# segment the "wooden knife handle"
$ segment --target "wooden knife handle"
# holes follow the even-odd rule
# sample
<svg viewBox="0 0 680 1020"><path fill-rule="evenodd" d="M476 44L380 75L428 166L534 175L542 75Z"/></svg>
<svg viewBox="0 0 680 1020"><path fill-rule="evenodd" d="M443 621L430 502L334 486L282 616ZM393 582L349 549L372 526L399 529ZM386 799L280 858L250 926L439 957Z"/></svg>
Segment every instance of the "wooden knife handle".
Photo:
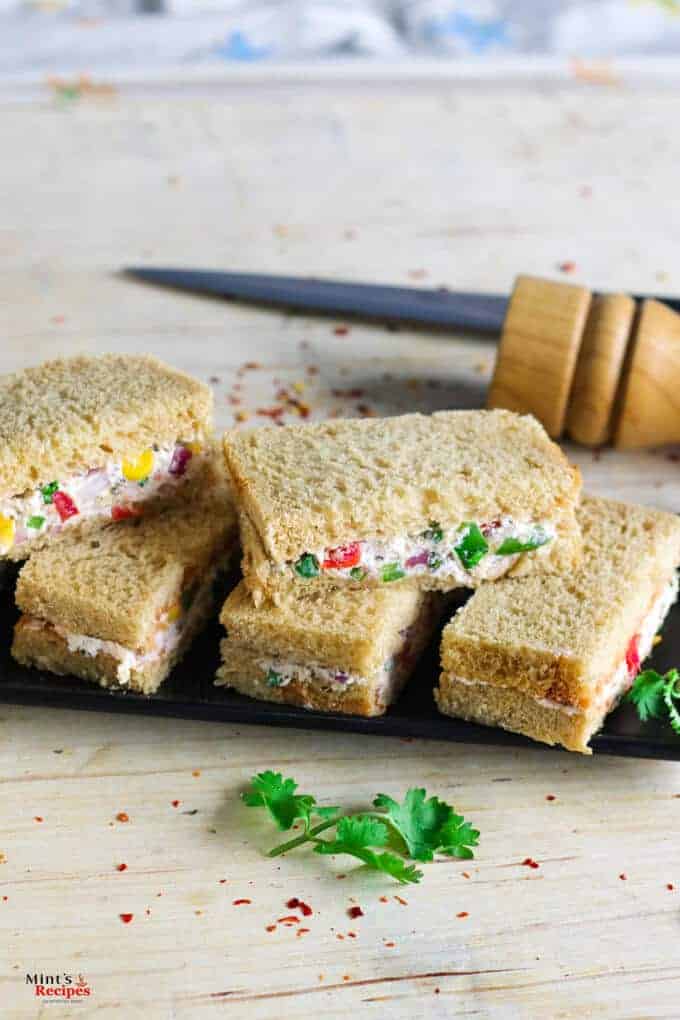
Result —
<svg viewBox="0 0 680 1020"><path fill-rule="evenodd" d="M587 288L520 275L511 295L486 406L501 407L536 416L554 439L566 432L578 442L595 447L611 440L618 448L634 448L680 441L680 315L653 298L637 303L625 294L593 295Z"/></svg>

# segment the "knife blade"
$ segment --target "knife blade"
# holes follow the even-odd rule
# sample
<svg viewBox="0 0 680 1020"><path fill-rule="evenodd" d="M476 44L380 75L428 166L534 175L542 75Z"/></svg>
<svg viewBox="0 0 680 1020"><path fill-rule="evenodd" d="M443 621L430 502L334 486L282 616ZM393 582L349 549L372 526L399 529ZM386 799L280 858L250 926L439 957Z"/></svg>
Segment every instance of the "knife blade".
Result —
<svg viewBox="0 0 680 1020"><path fill-rule="evenodd" d="M369 284L273 275L154 267L126 267L125 275L149 283L201 294L302 310L394 321L406 321L484 333L499 334L507 308L508 299L501 295Z"/></svg>
<svg viewBox="0 0 680 1020"><path fill-rule="evenodd" d="M445 288L432 289L326 280L310 277L299 277L167 267L132 267L122 270L126 276L152 284L194 293L247 302L330 314L391 321L403 321L494 335L501 333L509 301L505 295L474 292L451 291ZM651 297L680 312L680 298L651 295L634 295L636 301Z"/></svg>

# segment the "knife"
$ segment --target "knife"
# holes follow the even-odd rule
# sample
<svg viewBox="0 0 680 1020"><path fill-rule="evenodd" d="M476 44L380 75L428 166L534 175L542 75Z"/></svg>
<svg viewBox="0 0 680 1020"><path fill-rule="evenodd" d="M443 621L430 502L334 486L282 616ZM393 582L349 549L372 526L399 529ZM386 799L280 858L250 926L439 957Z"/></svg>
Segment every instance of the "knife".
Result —
<svg viewBox="0 0 680 1020"><path fill-rule="evenodd" d="M147 283L220 298L337 315L349 315L372 319L407 322L496 335L501 332L509 301L505 295L383 285L326 280L314 278L162 267L125 267L124 275ZM655 296L656 300L663 302L676 311L680 311L680 298Z"/></svg>

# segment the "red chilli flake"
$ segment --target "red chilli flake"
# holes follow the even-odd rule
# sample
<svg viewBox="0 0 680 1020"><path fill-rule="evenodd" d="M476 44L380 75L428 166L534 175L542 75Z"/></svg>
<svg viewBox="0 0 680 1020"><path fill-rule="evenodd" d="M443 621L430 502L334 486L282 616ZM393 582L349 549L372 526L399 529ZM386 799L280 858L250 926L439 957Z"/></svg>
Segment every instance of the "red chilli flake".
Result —
<svg viewBox="0 0 680 1020"><path fill-rule="evenodd" d="M276 930L277 925L275 924L269 924L271 925L267 925L265 930L268 932L272 932Z"/></svg>
<svg viewBox="0 0 680 1020"><path fill-rule="evenodd" d="M349 327L344 325L340 325L335 327L333 331L335 335L339 336L343 336L349 334Z"/></svg>
<svg viewBox="0 0 680 1020"><path fill-rule="evenodd" d="M558 264L558 269L562 272L568 274L573 273L576 269L576 263L572 261L568 260Z"/></svg>
<svg viewBox="0 0 680 1020"><path fill-rule="evenodd" d="M622 873L618 876L620 880L625 881L627 880L627 875L624 873Z"/></svg>
<svg viewBox="0 0 680 1020"><path fill-rule="evenodd" d="M539 868L540 864L533 859L527 856L522 862L522 866L526 866L535 869Z"/></svg>
<svg viewBox="0 0 680 1020"><path fill-rule="evenodd" d="M300 918L295 915L288 915L277 919L278 923L291 924L300 924Z"/></svg>
<svg viewBox="0 0 680 1020"><path fill-rule="evenodd" d="M394 895L394 899L402 905L404 906L408 905L408 901L404 899L398 895Z"/></svg>
<svg viewBox="0 0 680 1020"><path fill-rule="evenodd" d="M233 901L233 905L236 906L240 905L251 904L251 900L247 898L240 898L242 899L237 899Z"/></svg>
<svg viewBox="0 0 680 1020"><path fill-rule="evenodd" d="M119 916L121 921L125 924L129 924L133 919L134 915L131 913L121 913Z"/></svg>
<svg viewBox="0 0 680 1020"><path fill-rule="evenodd" d="M179 807L181 803L181 801L177 800L173 800L171 803L174 809L175 808Z"/></svg>
<svg viewBox="0 0 680 1020"><path fill-rule="evenodd" d="M296 932L296 937L299 937L309 932L310 930L311 929L307 928L302 927L304 928L299 928Z"/></svg>
<svg viewBox="0 0 680 1020"><path fill-rule="evenodd" d="M360 906L353 906L347 909L347 914L351 919L355 919L364 916L364 913Z"/></svg>
<svg viewBox="0 0 680 1020"><path fill-rule="evenodd" d="M45 819L41 816L34 816L34 821L38 823L42 823L44 820Z"/></svg>
<svg viewBox="0 0 680 1020"><path fill-rule="evenodd" d="M395 943L392 941L387 941L385 942L384 943L385 947L391 948L395 947Z"/></svg>
<svg viewBox="0 0 680 1020"><path fill-rule="evenodd" d="M116 816L116 820L122 823L126 823L130 821L128 814L125 812L119 812Z"/></svg>
<svg viewBox="0 0 680 1020"><path fill-rule="evenodd" d="M290 909L299 909L303 916L311 916L313 912L312 908L307 904L296 897L293 897L286 902L286 906Z"/></svg>
<svg viewBox="0 0 680 1020"><path fill-rule="evenodd" d="M344 940L345 936L342 934L337 932L336 937L339 940Z"/></svg>
<svg viewBox="0 0 680 1020"><path fill-rule="evenodd" d="M547 800L545 801L551 801L551 802L556 800L556 796L551 794L547 794L545 799Z"/></svg>
<svg viewBox="0 0 680 1020"><path fill-rule="evenodd" d="M118 863L120 864L116 865L116 870L120 872L124 872L127 868L128 867L126 863Z"/></svg>
<svg viewBox="0 0 680 1020"><path fill-rule="evenodd" d="M470 914L466 911L462 911L455 915L459 918L467 918Z"/></svg>
<svg viewBox="0 0 680 1020"><path fill-rule="evenodd" d="M380 902L385 903L389 902L389 900L387 896L381 896L380 898Z"/></svg>
<svg viewBox="0 0 680 1020"><path fill-rule="evenodd" d="M667 883L666 888L669 891L673 891L674 889L674 885L671 883Z"/></svg>

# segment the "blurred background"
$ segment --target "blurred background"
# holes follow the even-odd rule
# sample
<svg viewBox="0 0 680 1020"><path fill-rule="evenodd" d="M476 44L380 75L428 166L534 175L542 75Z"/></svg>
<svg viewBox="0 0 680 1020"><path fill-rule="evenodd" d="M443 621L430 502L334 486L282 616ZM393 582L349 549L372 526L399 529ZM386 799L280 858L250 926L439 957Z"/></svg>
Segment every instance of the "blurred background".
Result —
<svg viewBox="0 0 680 1020"><path fill-rule="evenodd" d="M669 55L680 51L680 0L408 0L0 0L0 71L4 74L72 69L94 72L131 68L158 68L181 64L203 65L240 62L318 60L353 57L381 61L407 58L476 59L549 56L586 57Z"/></svg>

